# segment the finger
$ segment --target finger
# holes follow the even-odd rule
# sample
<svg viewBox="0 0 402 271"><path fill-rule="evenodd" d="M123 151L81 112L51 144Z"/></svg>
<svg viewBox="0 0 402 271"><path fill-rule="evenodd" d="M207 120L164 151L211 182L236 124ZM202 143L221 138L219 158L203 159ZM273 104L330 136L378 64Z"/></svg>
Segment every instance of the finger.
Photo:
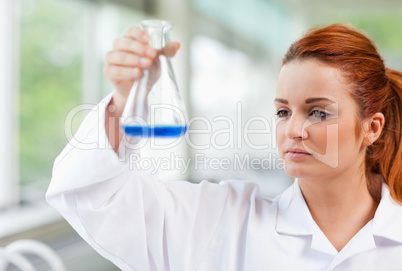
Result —
<svg viewBox="0 0 402 271"><path fill-rule="evenodd" d="M157 53L155 49L151 48L149 44L143 44L137 41L127 37L121 37L123 38L116 39L113 46L114 50L131 52L138 55L153 58L157 55Z"/></svg>
<svg viewBox="0 0 402 271"><path fill-rule="evenodd" d="M114 82L122 80L135 79L133 80L139 79L142 75L142 71L140 68L136 67L135 68L129 67L120 66L112 65L106 65L104 69L104 72L110 81Z"/></svg>
<svg viewBox="0 0 402 271"><path fill-rule="evenodd" d="M178 42L168 42L164 48L162 49L162 53L169 57L174 57L181 46L182 45Z"/></svg>
<svg viewBox="0 0 402 271"><path fill-rule="evenodd" d="M145 57L141 57L137 55L123 51L111 51L106 54L105 59L106 63L113 65L122 66L138 67L145 68L149 68L152 64L152 59Z"/></svg>
<svg viewBox="0 0 402 271"><path fill-rule="evenodd" d="M127 37L123 37L116 39L113 44L113 49L119 51L126 51L131 52L138 55L145 55L145 52L147 48L148 50L148 46L141 43L137 41Z"/></svg>
<svg viewBox="0 0 402 271"><path fill-rule="evenodd" d="M136 26L132 26L134 27L131 27L125 32L124 37L126 37L137 40L143 43L147 43L149 40L149 35L144 31L140 28Z"/></svg>

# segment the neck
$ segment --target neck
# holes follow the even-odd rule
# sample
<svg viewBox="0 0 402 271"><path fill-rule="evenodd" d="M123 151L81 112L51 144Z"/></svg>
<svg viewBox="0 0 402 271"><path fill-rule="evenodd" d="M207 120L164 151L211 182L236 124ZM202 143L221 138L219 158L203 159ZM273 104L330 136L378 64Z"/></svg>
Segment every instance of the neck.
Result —
<svg viewBox="0 0 402 271"><path fill-rule="evenodd" d="M307 205L314 220L336 249L340 251L357 232L373 218L377 207L378 203L373 200L367 188L365 174L356 174L355 170L353 174L346 172L333 178L319 179L299 179L299 184Z"/></svg>

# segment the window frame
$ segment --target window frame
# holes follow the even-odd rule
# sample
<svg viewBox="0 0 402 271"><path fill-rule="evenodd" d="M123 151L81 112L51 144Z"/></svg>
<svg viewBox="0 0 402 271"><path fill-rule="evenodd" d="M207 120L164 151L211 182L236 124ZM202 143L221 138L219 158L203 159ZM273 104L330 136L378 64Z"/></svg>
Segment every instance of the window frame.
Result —
<svg viewBox="0 0 402 271"><path fill-rule="evenodd" d="M19 157L18 153L19 147L18 141L19 135L19 68L19 36L20 22L19 20L20 0L2 0L0 3L0 65L0 123L1 130L0 137L0 210L1 210L19 203L19 190L20 188L18 174Z"/></svg>

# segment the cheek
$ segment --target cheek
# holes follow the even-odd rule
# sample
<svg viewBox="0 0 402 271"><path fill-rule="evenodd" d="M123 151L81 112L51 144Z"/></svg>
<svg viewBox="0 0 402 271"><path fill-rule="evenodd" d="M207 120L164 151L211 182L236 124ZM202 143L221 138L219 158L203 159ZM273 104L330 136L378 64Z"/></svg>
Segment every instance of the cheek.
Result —
<svg viewBox="0 0 402 271"><path fill-rule="evenodd" d="M311 148L322 154L327 153L327 149L331 148L331 146L336 146L349 148L356 143L355 136L355 128L348 124L344 125L337 123L321 125L314 125L310 126L307 130L310 140L305 142L307 144L312 145Z"/></svg>
<svg viewBox="0 0 402 271"><path fill-rule="evenodd" d="M358 146L355 135L355 128L353 124L348 121L343 122L339 121L340 122L329 123L324 125L320 124L310 126L307 130L309 134L309 140L305 141L306 148L315 152L316 157L331 166L336 167L341 160L348 160L347 157L354 159L353 153L355 153L354 149L358 148Z"/></svg>
<svg viewBox="0 0 402 271"><path fill-rule="evenodd" d="M329 134L332 127L328 126L330 125L325 125L317 124L316 125L312 125L308 128L306 130L309 135L309 140L305 141L305 145L309 148L316 152L321 154L325 154L328 146L332 142L329 142L328 134Z"/></svg>
<svg viewBox="0 0 402 271"><path fill-rule="evenodd" d="M309 139L305 141L305 146L308 151L312 153L315 159L328 166L332 168L335 168L339 166L340 156L339 158L340 145L339 141L340 131L338 123L330 123L320 124L322 123L310 126L307 130L309 134Z"/></svg>
<svg viewBox="0 0 402 271"><path fill-rule="evenodd" d="M342 125L341 123L339 130L339 144L341 148L342 149L343 149L350 154L354 153L353 149L354 149L358 150L360 147L358 143L356 129L356 125L353 123L349 123Z"/></svg>

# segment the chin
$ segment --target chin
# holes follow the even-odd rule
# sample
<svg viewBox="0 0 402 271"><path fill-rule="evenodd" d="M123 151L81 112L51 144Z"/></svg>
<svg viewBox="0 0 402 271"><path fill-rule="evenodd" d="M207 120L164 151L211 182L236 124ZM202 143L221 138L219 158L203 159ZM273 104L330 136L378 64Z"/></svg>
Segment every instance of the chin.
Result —
<svg viewBox="0 0 402 271"><path fill-rule="evenodd" d="M320 175L317 166L314 167L309 165L288 165L290 166L285 166L285 171L289 177L290 176L292 178L299 178L297 179L304 178L315 178L319 176Z"/></svg>

